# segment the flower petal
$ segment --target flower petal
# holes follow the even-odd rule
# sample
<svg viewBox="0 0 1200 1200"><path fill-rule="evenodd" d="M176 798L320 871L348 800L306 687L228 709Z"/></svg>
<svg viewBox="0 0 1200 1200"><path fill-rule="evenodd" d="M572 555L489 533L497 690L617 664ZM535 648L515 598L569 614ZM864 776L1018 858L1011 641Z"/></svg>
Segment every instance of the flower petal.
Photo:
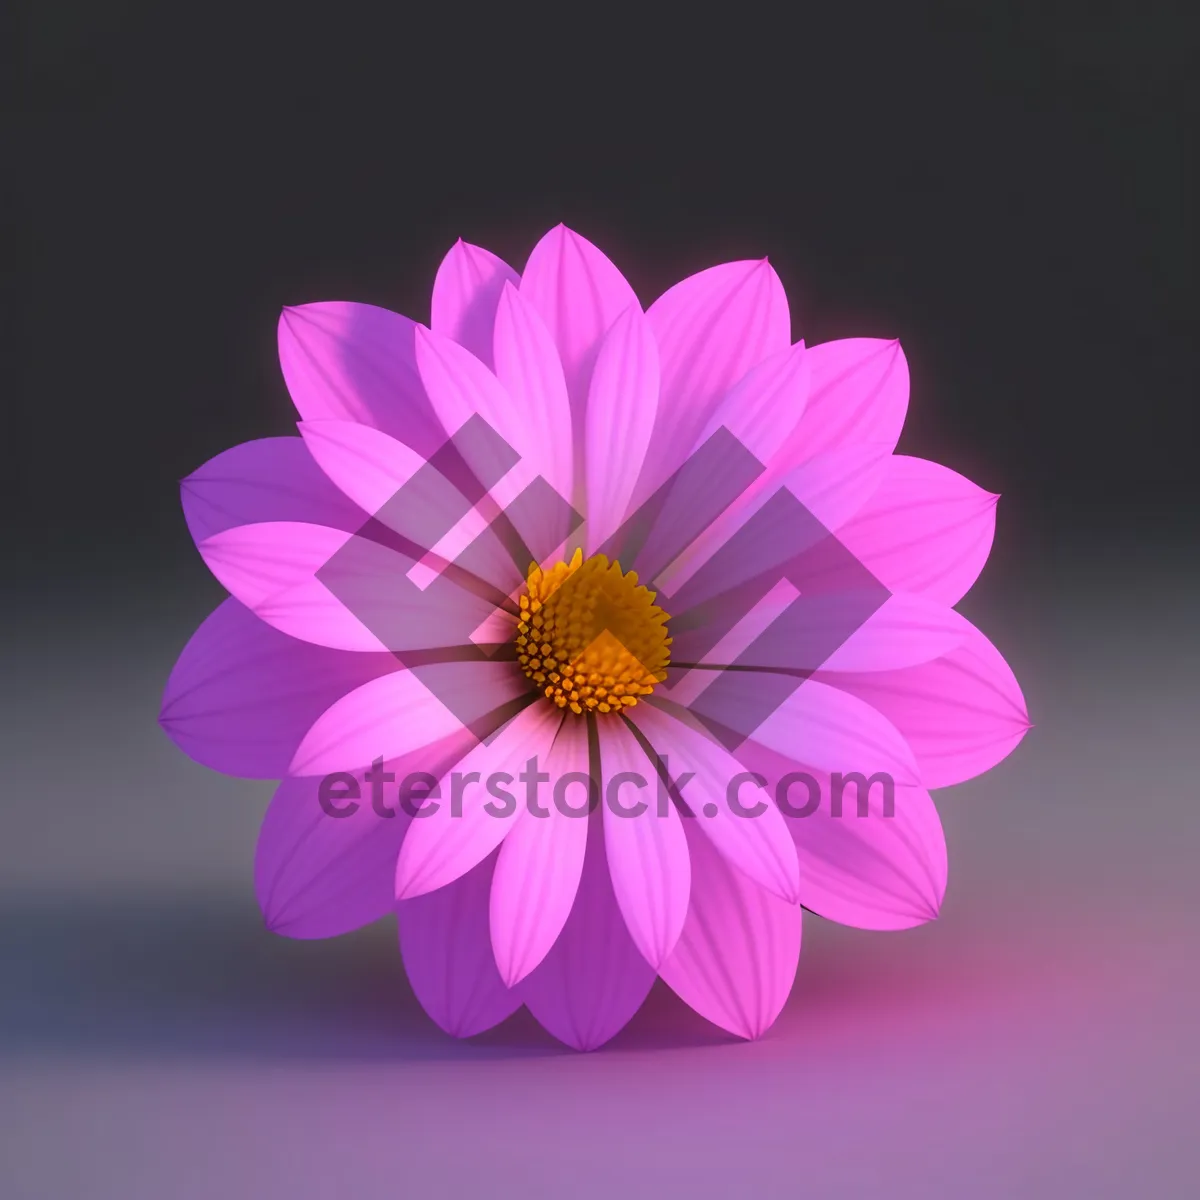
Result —
<svg viewBox="0 0 1200 1200"><path fill-rule="evenodd" d="M891 777L898 786L915 786L922 782L910 745L891 722L866 701L811 677L794 690L752 733L753 741L789 758L824 771L859 772L868 777L881 772ZM746 689L754 691L761 677L754 673L745 673Z"/></svg>
<svg viewBox="0 0 1200 1200"><path fill-rule="evenodd" d="M443 259L436 274L432 296L430 328L454 339L488 366L492 366L493 332L498 301L505 284L520 282L517 273L501 259L486 249L466 243L460 238Z"/></svg>
<svg viewBox="0 0 1200 1200"><path fill-rule="evenodd" d="M453 432L460 454L478 481L499 480L490 487L490 501L517 530L527 548L513 551L523 559L515 569L514 585L520 581L531 557L541 560L543 553L558 546L571 528L570 486L571 462L551 462L550 437L562 441L565 413L557 410L552 414L544 359L537 369L530 367L531 386L542 392L548 408L533 422L522 398L519 403L483 364L454 341L419 327L417 335L417 361L431 401L446 428ZM478 533L470 518L434 549L452 561L459 557L458 546ZM522 337L527 349L535 343L531 323L524 322ZM466 424L474 417L483 419L483 433L472 433ZM510 348L502 352L513 372L517 353ZM504 330L498 310L497 327L503 339ZM518 316L509 323L515 331ZM544 490L529 502L539 487ZM515 306L507 305L510 316Z"/></svg>
<svg viewBox="0 0 1200 1200"><path fill-rule="evenodd" d="M427 462L404 444L375 429L349 421L317 421L298 424L307 446L330 480L376 521L408 543L406 550L432 572L444 571L448 562L435 548L457 552L454 566L506 594L513 584L514 566L512 550L474 507L482 481L459 481L464 490L438 468L455 465L440 455ZM478 444L473 436L462 439L470 447Z"/></svg>
<svg viewBox="0 0 1200 1200"><path fill-rule="evenodd" d="M690 866L681 819L673 804L622 798L618 789L613 795L627 809L640 802L643 806L636 814L619 811L610 800L603 805L603 828L608 861L615 897L633 940L651 966L659 967L676 943L686 917L690 884ZM656 780L653 766L629 729L621 721L605 721L599 729L601 762L606 791L612 789L615 776L629 774L637 787L651 787Z"/></svg>
<svg viewBox="0 0 1200 1200"><path fill-rule="evenodd" d="M544 765L555 792L555 803L544 803L546 816L530 815L516 823L501 845L490 897L490 923L492 943L500 976L508 987L513 987L543 960L566 923L577 892L584 862L588 823L588 795L569 795L564 784L560 809L560 781L577 775L567 783L581 783L591 779L586 724L564 720Z"/></svg>
<svg viewBox="0 0 1200 1200"><path fill-rule="evenodd" d="M720 398L696 441L698 447L720 428L728 429L761 464L769 463L795 428L804 412L811 383L811 375L805 343L801 341L765 358L750 370Z"/></svg>
<svg viewBox="0 0 1200 1200"><path fill-rule="evenodd" d="M357 800L345 780L337 792L330 791L322 802L323 777L287 778L277 788L261 826L255 858L255 890L268 928L285 936L304 939L336 936L373 921L393 911L395 862L410 819L398 800L397 784L385 777L400 781L413 771L439 772L461 757L475 742L473 734L463 730L432 744L410 744L408 755L383 763L377 809L371 784L357 779Z"/></svg>
<svg viewBox="0 0 1200 1200"><path fill-rule="evenodd" d="M894 448L904 422L909 398L909 374L906 360L898 341L859 338L838 340L809 347L809 361L812 373L808 404L790 441L805 458L855 442L879 442Z"/></svg>
<svg viewBox="0 0 1200 1200"><path fill-rule="evenodd" d="M303 420L350 420L373 426L401 440L425 457L433 456L447 436L427 399L415 361L414 321L376 306L343 302L324 302L283 309L279 324L278 337L280 364L293 401Z"/></svg>
<svg viewBox="0 0 1200 1200"><path fill-rule="evenodd" d="M782 474L780 482L826 530L837 532L875 493L883 477L889 457L887 443L862 441L811 455Z"/></svg>
<svg viewBox="0 0 1200 1200"><path fill-rule="evenodd" d="M578 1050L593 1050L608 1041L628 1023L650 991L656 974L633 941L616 900L606 854L602 814L594 813L589 821L584 865L576 899L562 932L543 961L516 989L534 1016L554 1037Z"/></svg>
<svg viewBox="0 0 1200 1200"><path fill-rule="evenodd" d="M981 632L971 626L964 641L949 653L933 661L895 671L869 674L821 673L821 680L865 703L882 714L901 732L913 752L922 784L936 789L968 780L992 768L1012 752L1030 727L1026 704L1017 680L1001 654Z"/></svg>
<svg viewBox="0 0 1200 1200"><path fill-rule="evenodd" d="M690 276L666 291L646 312L659 349L661 369L660 401L654 433L655 444L676 450L674 455L665 453L649 463L638 493L647 495L672 472L697 443L698 438L721 399L752 367L791 345L790 317L786 296L776 273L765 260L724 263Z"/></svg>
<svg viewBox="0 0 1200 1200"><path fill-rule="evenodd" d="M696 825L731 865L746 874L753 882L789 902L797 900L799 881L795 854L784 820L775 806L745 785L752 784L739 761L705 732L663 710L646 703L635 707L630 717L655 750L672 780L681 781L685 775L695 776L679 792L693 813Z"/></svg>
<svg viewBox="0 0 1200 1200"><path fill-rule="evenodd" d="M562 366L552 336L534 306L510 284L504 285L495 318L495 360L497 376L519 414L519 422L528 439L524 447L514 442L515 450L531 457L538 473L569 503L572 498L574 470L571 414Z"/></svg>
<svg viewBox="0 0 1200 1200"><path fill-rule="evenodd" d="M255 885L264 919L269 930L291 938L310 939L337 936L380 919L392 910L391 877L409 817L400 811L391 818L379 818L368 806L360 805L352 815L341 819L327 814L319 807L319 778L285 779L277 789L264 818L256 853Z"/></svg>
<svg viewBox="0 0 1200 1200"><path fill-rule="evenodd" d="M293 436L262 439L237 445L213 458L181 482L181 499L187 525L196 543L238 525L285 521L309 523L350 531L358 529L367 515L328 481L303 442Z"/></svg>
<svg viewBox="0 0 1200 1200"><path fill-rule="evenodd" d="M782 471L776 468L786 460L782 454L712 522L654 581L668 595L674 596L723 549L741 544L746 549L734 559L742 565L721 572L721 584L732 589L748 578L797 559L807 541L809 550L825 539L867 502L881 482L889 454L888 446L878 443L857 443L822 453ZM848 563L861 575L860 565L846 554L812 553L798 561L807 574L819 566L825 570ZM831 586L823 581L823 591Z"/></svg>
<svg viewBox="0 0 1200 1200"><path fill-rule="evenodd" d="M825 671L889 671L930 661L949 652L968 638L972 627L966 619L949 607L919 596L896 594L890 596L836 649L820 664L811 664Z"/></svg>
<svg viewBox="0 0 1200 1200"><path fill-rule="evenodd" d="M416 476L427 460L403 443L372 427L342 419L298 422L304 445L327 478L365 514L356 529L364 523L365 515L388 514L392 511L388 506L398 492Z"/></svg>
<svg viewBox="0 0 1200 1200"><path fill-rule="evenodd" d="M202 556L218 580L234 595L253 610L270 597L314 575L350 538L345 531L308 523L292 522L268 522L233 527L206 539L199 546Z"/></svg>
<svg viewBox="0 0 1200 1200"><path fill-rule="evenodd" d="M351 612L317 581L316 574L353 541L372 546L339 529L299 522L271 522L233 527L206 539L198 547L208 567L227 590L260 617L286 633L322 646L363 651L381 651L388 648ZM294 595L302 590L309 607L305 619L296 619L294 603L278 614L270 612L270 601L282 595ZM408 564L380 546L363 552L373 557L389 555L396 560L396 581L403 577Z"/></svg>
<svg viewBox="0 0 1200 1200"><path fill-rule="evenodd" d="M289 775L321 775L359 769L379 758L390 759L416 745L429 744L466 726L474 727L527 691L527 685L510 663L485 661L435 663L412 670L399 670L372 680L343 696L322 713L306 733L289 766Z"/></svg>
<svg viewBox="0 0 1200 1200"><path fill-rule="evenodd" d="M710 663L736 663L740 669L840 672L890 671L933 660L949 652L968 637L972 626L961 615L944 605L918 596L891 595L852 630L845 621L848 594L837 592L796 595L736 659L705 656Z"/></svg>
<svg viewBox="0 0 1200 1200"><path fill-rule="evenodd" d="M773 1024L786 1001L795 978L801 943L801 907L761 888L729 864L701 834L689 828L688 837L695 881L688 916L681 938L660 972L663 979L690 1007L721 1028L745 1039L757 1039Z"/></svg>
<svg viewBox="0 0 1200 1200"><path fill-rule="evenodd" d="M212 572L231 593L266 622L285 633L313 644L356 652L405 651L467 645L471 634L495 607L493 598L473 593L444 578L423 592L408 576L414 560L372 540L325 527L295 522L275 522L235 527L205 540L198 548Z"/></svg>
<svg viewBox="0 0 1200 1200"><path fill-rule="evenodd" d="M987 560L994 536L996 495L988 493L954 471L933 462L905 456L891 456L873 497L838 531L840 541L891 591L920 593L949 605L956 604L974 583Z"/></svg>
<svg viewBox="0 0 1200 1200"><path fill-rule="evenodd" d="M159 721L172 740L189 756L212 769L235 776L276 779L285 775L299 743L318 716L340 697L372 679L396 669L393 655L347 654L299 641L272 628L233 598L227 599L204 621L183 650L166 685Z"/></svg>
<svg viewBox="0 0 1200 1200"><path fill-rule="evenodd" d="M395 876L396 897L403 900L439 888L466 873L495 849L517 822L530 818L525 807L508 791L513 803L496 813L496 801L504 798L492 788L508 789L532 759L545 760L563 716L551 705L535 703L523 709L490 739L473 748L454 769L458 780L444 778L439 782L440 800L415 822L401 849Z"/></svg>
<svg viewBox="0 0 1200 1200"><path fill-rule="evenodd" d="M584 441L588 551L593 553L620 525L625 518L636 480L648 450L658 402L659 372L657 347L640 306L633 304L617 319L605 336L596 359L587 400Z"/></svg>
<svg viewBox="0 0 1200 1200"><path fill-rule="evenodd" d="M800 901L803 906L831 920L861 928L887 930L908 928L936 918L944 894L947 875L946 846L939 815L926 789L918 785L888 785L887 779L874 779L864 770L860 779L852 779L848 770L840 777L803 763L796 754L769 751L754 741L739 747L739 759L763 777L783 812L795 845L800 871Z"/></svg>
<svg viewBox="0 0 1200 1200"><path fill-rule="evenodd" d="M425 1012L446 1032L456 1037L469 1037L493 1027L520 1007L521 996L505 987L496 968L489 937L487 896L492 885L495 857L489 857L456 880L432 892L401 901L396 905L401 952L409 981Z"/></svg>
<svg viewBox="0 0 1200 1200"><path fill-rule="evenodd" d="M611 261L591 242L560 224L543 236L531 252L521 278L520 292L542 316L557 346L577 427L582 428L582 416L594 362L603 336L620 314L639 301L628 283Z"/></svg>
<svg viewBox="0 0 1200 1200"><path fill-rule="evenodd" d="M455 434L477 413L521 457L529 457L532 443L520 412L499 380L483 363L451 338L419 326L415 328L416 359L421 378L440 422L449 434Z"/></svg>

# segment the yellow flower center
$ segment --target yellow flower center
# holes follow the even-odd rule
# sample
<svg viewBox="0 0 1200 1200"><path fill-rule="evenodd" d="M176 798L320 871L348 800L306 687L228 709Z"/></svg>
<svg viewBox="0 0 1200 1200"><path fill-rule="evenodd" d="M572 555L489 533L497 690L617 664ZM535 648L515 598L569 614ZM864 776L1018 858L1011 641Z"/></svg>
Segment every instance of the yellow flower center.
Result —
<svg viewBox="0 0 1200 1200"><path fill-rule="evenodd" d="M534 563L529 569L525 593L520 598L520 616L516 640L517 660L525 674L552 702L577 714L589 711L607 713L631 706L666 678L671 640L666 633L667 614L654 604L655 594L639 583L635 572L622 573L619 563L597 554L584 561L579 549L569 562L559 562L545 572Z"/></svg>

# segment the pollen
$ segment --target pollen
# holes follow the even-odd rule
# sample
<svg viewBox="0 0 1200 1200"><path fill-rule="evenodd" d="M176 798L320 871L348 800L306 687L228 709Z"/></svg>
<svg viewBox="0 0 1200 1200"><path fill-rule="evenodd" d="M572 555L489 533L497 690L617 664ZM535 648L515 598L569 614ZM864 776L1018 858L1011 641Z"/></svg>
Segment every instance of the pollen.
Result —
<svg viewBox="0 0 1200 1200"><path fill-rule="evenodd" d="M545 570L531 563L521 600L516 642L517 662L528 678L558 707L580 714L587 712L609 713L632 707L666 678L671 638L667 636L668 615L654 603L657 594L639 584L636 572L622 572L620 564L598 554L585 560L578 548L569 562L560 562Z"/></svg>

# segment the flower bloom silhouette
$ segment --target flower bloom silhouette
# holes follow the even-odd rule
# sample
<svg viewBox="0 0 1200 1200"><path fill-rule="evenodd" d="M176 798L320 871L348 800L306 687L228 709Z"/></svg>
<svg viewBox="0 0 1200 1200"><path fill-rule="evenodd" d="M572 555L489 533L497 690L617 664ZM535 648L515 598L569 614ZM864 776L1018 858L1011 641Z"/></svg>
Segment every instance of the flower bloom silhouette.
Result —
<svg viewBox="0 0 1200 1200"><path fill-rule="evenodd" d="M856 927L900 930L936 917L946 885L946 844L930 791L974 777L1006 757L1030 727L1019 686L998 650L953 608L979 575L992 545L996 498L946 467L893 453L908 406L908 366L897 341L794 342L784 288L766 260L725 263L682 280L645 309L613 262L586 239L560 225L540 239L520 274L486 250L458 242L437 270L429 326L369 305L320 302L283 311L278 352L302 436L253 441L223 453L183 481L184 514L204 561L231 594L189 641L168 681L160 723L190 757L231 775L282 780L264 817L255 862L256 891L268 928L297 939L336 936L396 911L402 956L415 995L443 1030L464 1037L494 1026L524 1003L552 1035L580 1050L603 1045L633 1017L657 976L702 1016L740 1037L756 1038L777 1019L798 969L802 908ZM833 639L805 641L798 625L843 620L854 596L873 597ZM854 777L859 790L843 812L840 785ZM780 494L796 507L772 517ZM806 520L820 535L795 539Z"/></svg>

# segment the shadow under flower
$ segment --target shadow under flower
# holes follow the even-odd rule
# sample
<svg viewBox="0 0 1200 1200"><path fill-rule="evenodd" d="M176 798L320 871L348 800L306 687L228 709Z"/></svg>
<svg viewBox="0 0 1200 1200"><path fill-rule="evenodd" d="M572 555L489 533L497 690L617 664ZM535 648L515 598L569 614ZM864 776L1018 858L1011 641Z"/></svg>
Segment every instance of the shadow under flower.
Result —
<svg viewBox="0 0 1200 1200"><path fill-rule="evenodd" d="M547 1034L524 1008L495 1028L465 1042L446 1035L424 1013L407 983L397 947L394 921L389 919L349 935L313 944L270 935L252 901L201 895L170 898L148 891L71 896L9 894L0 900L0 1059L84 1054L104 1058L229 1058L253 1061L407 1061L504 1059L576 1054ZM665 1049L736 1041L702 1020L659 982L632 1023L608 1044L615 1049Z"/></svg>

